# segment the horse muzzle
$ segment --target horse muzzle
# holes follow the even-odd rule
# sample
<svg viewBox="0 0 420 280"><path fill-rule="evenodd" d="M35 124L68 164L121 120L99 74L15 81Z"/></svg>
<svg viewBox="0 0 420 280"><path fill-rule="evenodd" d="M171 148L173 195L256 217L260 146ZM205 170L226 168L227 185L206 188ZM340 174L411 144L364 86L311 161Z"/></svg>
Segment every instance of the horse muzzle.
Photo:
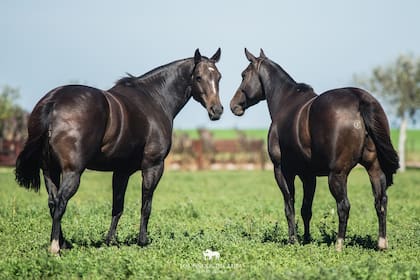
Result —
<svg viewBox="0 0 420 280"><path fill-rule="evenodd" d="M223 108L224 109L222 105L213 105L209 108L208 113L209 117L211 121L219 120L223 112Z"/></svg>
<svg viewBox="0 0 420 280"><path fill-rule="evenodd" d="M240 89L238 89L231 101L230 103L230 107L233 114L237 116L241 116L245 113L246 105L246 96L244 91Z"/></svg>
<svg viewBox="0 0 420 280"><path fill-rule="evenodd" d="M238 105L233 105L235 106L231 106L231 110L234 115L238 116L242 116L245 112L244 108L242 106Z"/></svg>

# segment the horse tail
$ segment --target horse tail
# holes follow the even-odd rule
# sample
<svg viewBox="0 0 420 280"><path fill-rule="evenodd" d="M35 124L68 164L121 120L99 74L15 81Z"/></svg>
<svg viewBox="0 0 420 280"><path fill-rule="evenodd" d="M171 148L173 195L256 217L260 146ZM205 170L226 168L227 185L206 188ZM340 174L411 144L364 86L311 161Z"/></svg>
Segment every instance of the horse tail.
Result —
<svg viewBox="0 0 420 280"><path fill-rule="evenodd" d="M19 185L28 189L34 189L37 193L40 188L40 176L39 172L41 167L42 162L43 150L47 143L50 123L50 116L54 103L50 101L52 94L49 94L39 102L35 107L28 120L28 137L23 149L17 157L15 169L15 180Z"/></svg>
<svg viewBox="0 0 420 280"><path fill-rule="evenodd" d="M390 137L390 131L388 121L385 113L382 107L376 99L366 91L359 90L360 104L360 112L365 124L368 134L372 139L376 147L379 163L386 177L386 182L387 186L393 185L393 174L395 174L399 167L399 158L397 153L393 147Z"/></svg>

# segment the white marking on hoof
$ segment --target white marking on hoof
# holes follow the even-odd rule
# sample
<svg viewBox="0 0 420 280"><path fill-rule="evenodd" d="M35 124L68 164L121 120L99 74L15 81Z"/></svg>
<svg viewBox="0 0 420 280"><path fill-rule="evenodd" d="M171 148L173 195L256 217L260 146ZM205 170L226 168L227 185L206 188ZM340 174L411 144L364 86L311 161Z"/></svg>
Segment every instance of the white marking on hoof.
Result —
<svg viewBox="0 0 420 280"><path fill-rule="evenodd" d="M60 250L59 241L54 239L51 244L50 252L55 255L59 255L58 254Z"/></svg>
<svg viewBox="0 0 420 280"><path fill-rule="evenodd" d="M335 248L337 252L341 252L343 248L344 244L344 239L342 238L338 238L336 242Z"/></svg>
<svg viewBox="0 0 420 280"><path fill-rule="evenodd" d="M381 250L386 250L388 247L388 242L386 238L382 237L380 237L378 241L378 249Z"/></svg>

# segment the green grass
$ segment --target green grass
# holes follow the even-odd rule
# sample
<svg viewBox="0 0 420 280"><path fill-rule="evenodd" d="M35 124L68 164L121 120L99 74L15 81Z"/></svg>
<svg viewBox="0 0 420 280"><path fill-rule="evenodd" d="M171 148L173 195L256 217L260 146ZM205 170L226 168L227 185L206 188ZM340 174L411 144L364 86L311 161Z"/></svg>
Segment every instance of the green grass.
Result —
<svg viewBox="0 0 420 280"><path fill-rule="evenodd" d="M48 251L51 222L47 205L47 196L44 187L40 194L29 192L15 184L11 169L0 169L0 279L79 279L325 279L418 279L420 275L420 191L420 171L410 171L396 176L394 185L389 189L388 228L389 250L385 252L376 251L377 223L370 186L365 172L361 169L354 170L349 181L348 193L352 205L346 241L347 246L342 253L337 253L332 243L337 229L335 202L329 193L325 178L319 178L313 209L312 230L313 242L307 245L287 245L287 228L283 208L283 200L270 171L166 172L156 192L149 227L152 242L147 248L140 248L135 244L139 226L140 192L140 177L137 173L131 178L126 197L125 212L121 219L118 231L119 246L106 246L103 241L109 227L111 207L111 173L86 172L82 178L80 189L70 202L63 220L64 233L73 244L73 249L63 251L61 257L51 256ZM208 248L219 251L222 257L217 261L205 261L201 252ZM300 212L302 189L297 184L296 213ZM298 215L297 220L299 235L303 230L302 221Z"/></svg>

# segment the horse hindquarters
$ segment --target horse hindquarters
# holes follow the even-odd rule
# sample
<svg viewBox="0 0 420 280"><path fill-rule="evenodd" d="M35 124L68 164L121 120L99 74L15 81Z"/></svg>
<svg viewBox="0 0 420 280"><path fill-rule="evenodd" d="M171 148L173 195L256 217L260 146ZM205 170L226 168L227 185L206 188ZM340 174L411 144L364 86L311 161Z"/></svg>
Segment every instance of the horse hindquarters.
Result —
<svg viewBox="0 0 420 280"><path fill-rule="evenodd" d="M79 186L80 181L80 177L87 164L91 159L100 149L101 142L103 137L107 114L106 107L106 102L100 90L87 87L79 86L66 86L56 93L54 99L54 105L50 115L48 146L48 153L49 157L45 159L44 174L44 178L48 189L49 197L49 202L52 219L51 246L51 252L55 254L65 245L61 227L61 219L64 214L69 200L76 192ZM52 179L51 177L59 178L61 172L61 182Z"/></svg>

